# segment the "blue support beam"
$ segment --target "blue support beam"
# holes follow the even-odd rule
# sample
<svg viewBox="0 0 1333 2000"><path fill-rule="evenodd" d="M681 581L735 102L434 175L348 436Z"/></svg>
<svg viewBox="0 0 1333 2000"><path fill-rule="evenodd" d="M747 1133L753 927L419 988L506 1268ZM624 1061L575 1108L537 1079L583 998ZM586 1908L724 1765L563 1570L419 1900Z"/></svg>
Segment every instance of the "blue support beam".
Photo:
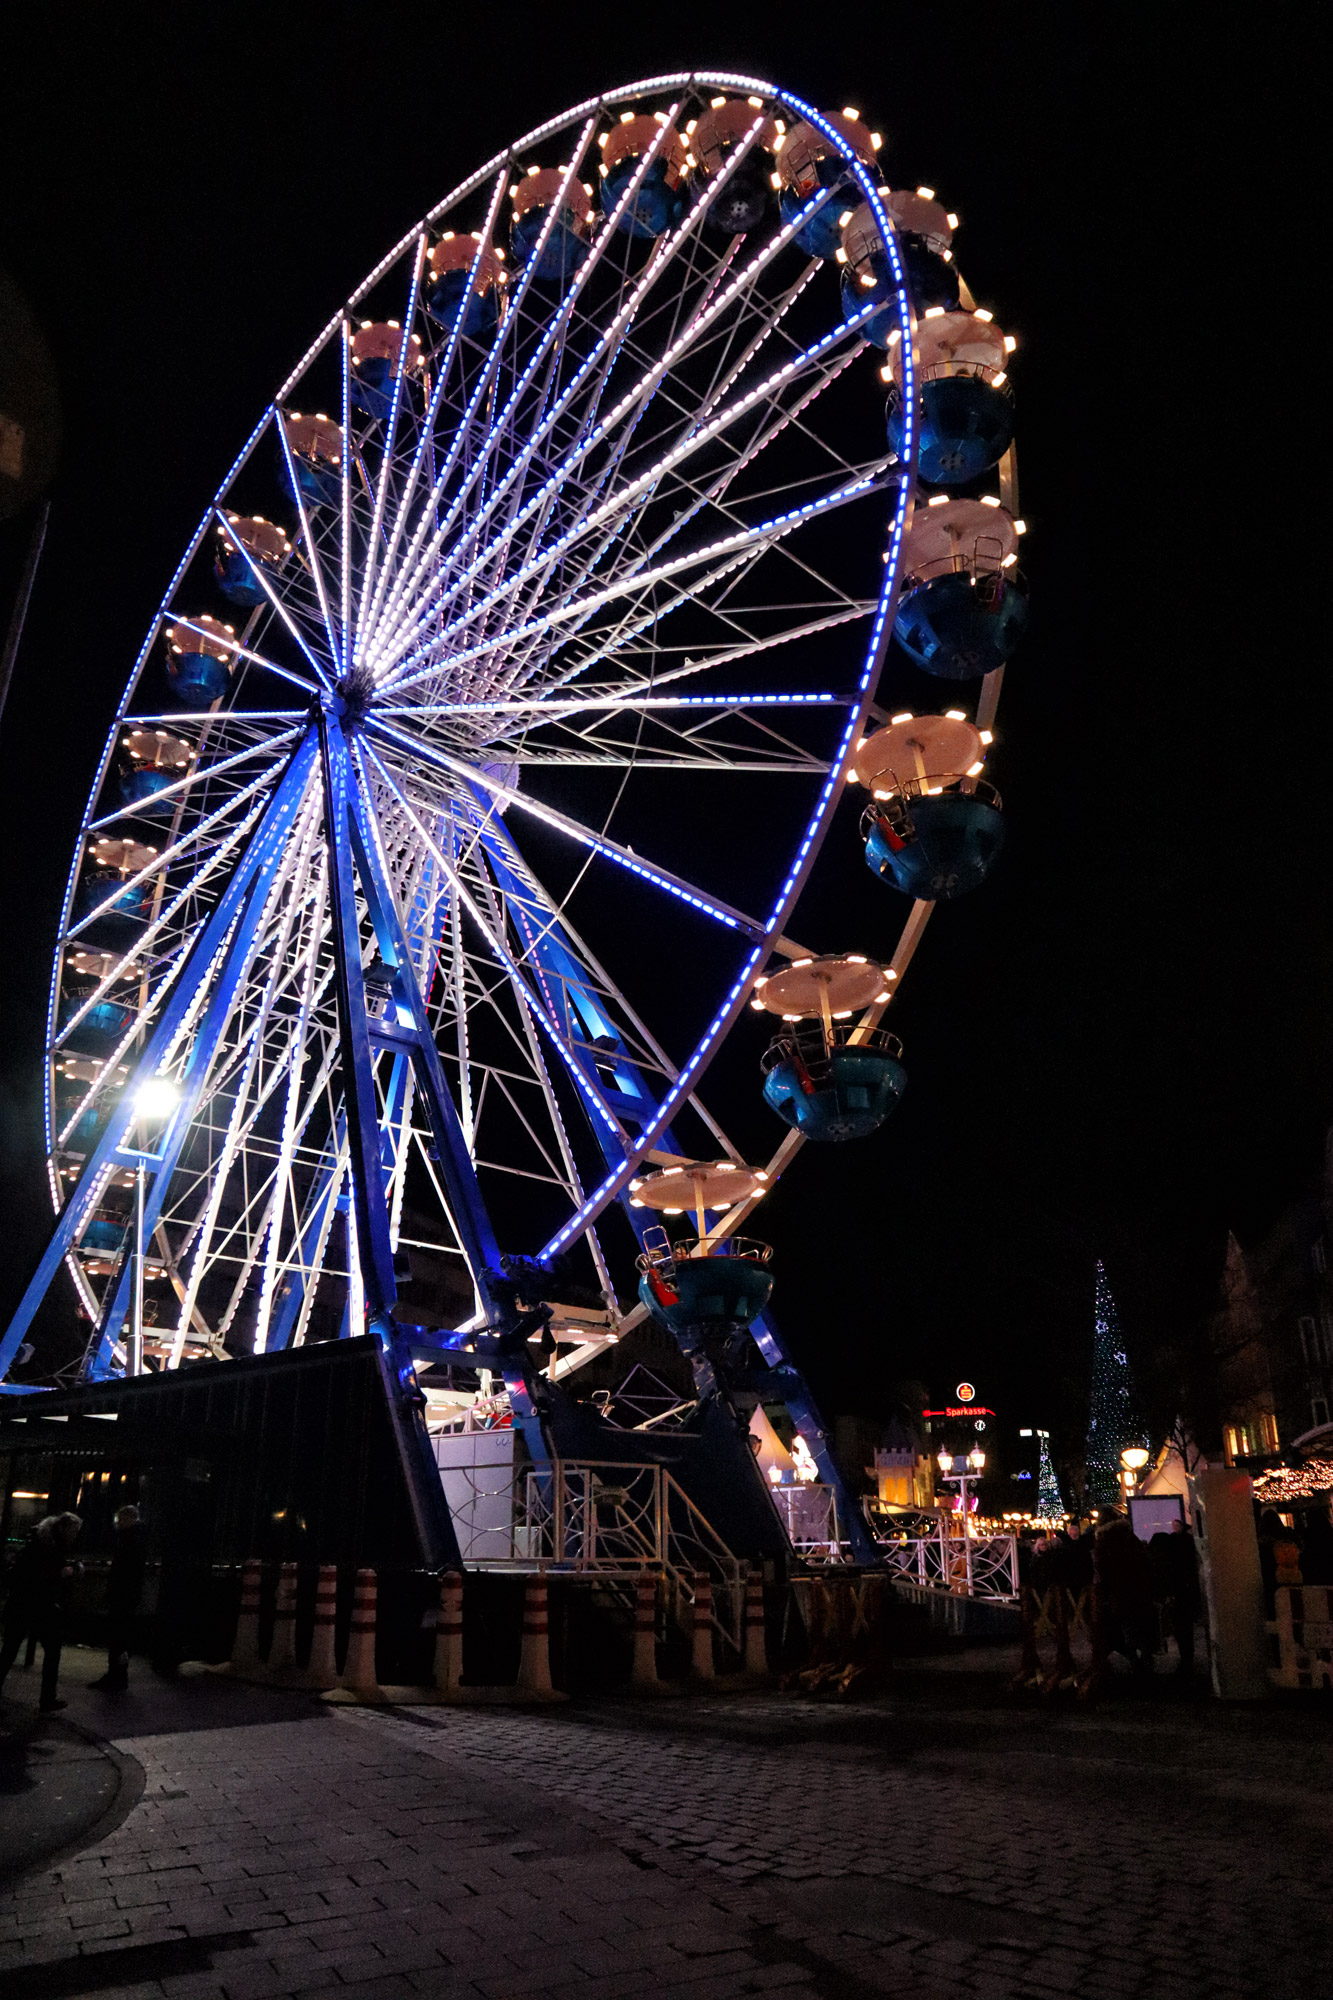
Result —
<svg viewBox="0 0 1333 2000"><path fill-rule="evenodd" d="M571 1015L577 1013L589 1037L602 1041L596 1056L574 1049L591 1083L619 1116L629 1113L647 1124L657 1111L651 1092L561 932L558 920L523 879L521 859L508 834L479 800L478 834L487 859L527 946L527 958L542 979L547 1002L573 1041L575 1030ZM824 1423L809 1386L787 1352L770 1313L754 1321L750 1330L781 1385L781 1394L817 1465L821 1479L834 1490L842 1529L858 1563L878 1560L859 1502L834 1459ZM726 1395L725 1370L721 1370L698 1348L689 1357L701 1393ZM620 1165L608 1134L592 1123L609 1165ZM635 1236L642 1243L644 1219L621 1198ZM600 1059L614 1072L615 1088L610 1091L596 1069ZM661 1139L665 1151L681 1150L669 1130Z"/></svg>
<svg viewBox="0 0 1333 2000"><path fill-rule="evenodd" d="M0 1380L7 1373L38 1309L93 1212L110 1171L137 1164L140 1151L126 1147L125 1140L135 1116L134 1101L143 1084L156 1075L200 991L213 977L215 958L226 947L229 962L235 962L228 938L248 909L254 909L253 892L261 871L268 879L281 858L316 756L316 738L311 730L297 748L251 836L231 878L194 942L160 1017L57 1223L39 1265L0 1341ZM175 1112L161 1153L148 1156L154 1224L169 1175L164 1163L169 1152L173 1166L188 1123L188 1099ZM114 1285L89 1360L94 1369L104 1366L110 1343L104 1336L104 1326L114 1325L115 1297L120 1296L122 1318L129 1273L127 1260ZM196 1080L195 1099L205 1071L197 1063L198 1037L189 1062Z"/></svg>

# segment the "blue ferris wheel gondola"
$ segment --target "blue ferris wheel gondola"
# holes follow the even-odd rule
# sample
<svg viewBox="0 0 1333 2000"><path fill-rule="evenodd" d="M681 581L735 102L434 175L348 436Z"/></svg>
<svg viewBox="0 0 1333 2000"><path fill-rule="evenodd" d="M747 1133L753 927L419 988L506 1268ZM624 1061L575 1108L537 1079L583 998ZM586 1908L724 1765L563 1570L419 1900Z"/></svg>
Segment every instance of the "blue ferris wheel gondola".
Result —
<svg viewBox="0 0 1333 2000"><path fill-rule="evenodd" d="M617 226L628 234L643 239L657 239L678 222L684 211L688 171L686 142L662 114L627 116L601 136L602 207L609 214L616 210L651 153L634 192L619 215Z"/></svg>
<svg viewBox="0 0 1333 2000"><path fill-rule="evenodd" d="M1003 845L1004 829L999 795L980 775L991 732L979 730L959 709L940 715L901 714L861 743L856 754L855 774L873 795L861 823L868 867L917 901L950 901L980 885L991 871Z"/></svg>
<svg viewBox="0 0 1333 2000"><path fill-rule="evenodd" d="M498 323L499 308L506 279L502 250L482 243L480 233L460 234L448 230L430 253L424 296L427 313L440 325L451 329L457 321L464 338L474 338L492 331Z"/></svg>
<svg viewBox="0 0 1333 2000"><path fill-rule="evenodd" d="M153 897L153 879L135 879L151 862L156 850L127 835L102 836L93 844L89 866L82 872L74 912L80 921L96 915L92 931L103 930L121 936L133 931L148 915Z"/></svg>
<svg viewBox="0 0 1333 2000"><path fill-rule="evenodd" d="M921 477L933 485L954 486L972 482L1000 461L1013 436L1013 411L1005 364L1013 341L996 328L988 311L952 312L930 307L919 324L918 466ZM889 359L883 375L890 386L886 417L889 441L898 452L905 448L906 429L901 397L900 343L890 336Z"/></svg>
<svg viewBox="0 0 1333 2000"><path fill-rule="evenodd" d="M532 169L512 187L511 255L517 268L543 284L566 284L579 269L589 255L589 226L592 215L592 189L562 168Z"/></svg>
<svg viewBox="0 0 1333 2000"><path fill-rule="evenodd" d="M906 1089L906 1073L900 1061L901 1043L885 1030L864 1031L864 1040L851 1045L843 1028L828 1042L819 1022L805 1022L773 1042L764 1059L764 1099L778 1116L805 1138L817 1142L837 1142L867 1136L886 1122Z"/></svg>
<svg viewBox="0 0 1333 2000"><path fill-rule="evenodd" d="M981 677L1008 663L1028 627L1028 598L1020 580L993 573L979 577L969 573L955 573L930 580L901 601L894 628L896 640L918 665L940 678L960 680Z"/></svg>
<svg viewBox="0 0 1333 2000"><path fill-rule="evenodd" d="M132 1008L104 996L86 1011L72 1031L65 1036L65 1046L77 1051L108 1052L118 1044L133 1018ZM67 987L62 995L59 1023L64 1031L94 988L75 984Z"/></svg>
<svg viewBox="0 0 1333 2000"><path fill-rule="evenodd" d="M781 218L788 225L825 189L828 196L797 232L793 241L808 255L832 261L841 247L842 217L863 198L847 155L848 151L873 173L877 171L876 157L881 141L861 120L859 114L849 109L841 113L825 113L825 119L843 139L847 152L840 151L823 131L807 122L798 123L785 137L778 155Z"/></svg>
<svg viewBox="0 0 1333 2000"><path fill-rule="evenodd" d="M288 478L287 452L291 457L291 473L300 494L308 506L335 507L341 501L344 442L342 427L323 412L310 415L290 410L281 416L283 449L279 452L280 471L284 481Z"/></svg>
<svg viewBox="0 0 1333 2000"><path fill-rule="evenodd" d="M940 678L959 680L983 676L1008 663L1026 630L1028 611L1027 591L1017 575L1018 545L1025 528L994 495L960 500L937 494L925 505L916 505L905 543L905 579L894 627L896 641L918 665Z"/></svg>
<svg viewBox="0 0 1333 2000"><path fill-rule="evenodd" d="M718 1333L748 1326L766 1307L773 1291L773 1278L768 1266L772 1247L753 1239L732 1237L711 1245L706 1255L697 1255L697 1239L683 1239L672 1245L665 1245L665 1230L646 1232L645 1243L652 1235L664 1240L640 1256L639 1298L655 1320L676 1335Z"/></svg>
<svg viewBox="0 0 1333 2000"><path fill-rule="evenodd" d="M260 516L247 517L229 512L226 529L219 523L214 564L214 575L221 593L230 602L250 608L266 602L267 596L261 577L267 572L276 572L290 552L290 542L280 527Z"/></svg>
<svg viewBox="0 0 1333 2000"><path fill-rule="evenodd" d="M898 249L906 287L918 318L933 309L954 310L959 304L959 281L950 246L955 219L923 189L915 195L881 188L879 197L896 227ZM868 202L861 201L841 218L837 256L842 267L841 300L844 319L875 303L882 308L861 326L862 335L871 343L887 349L898 326L897 285L878 221Z"/></svg>
<svg viewBox="0 0 1333 2000"><path fill-rule="evenodd" d="M167 677L173 696L187 707L198 710L210 707L226 693L235 656L233 627L221 623L206 613L188 621L180 621L167 627L164 636L167 649Z"/></svg>
<svg viewBox="0 0 1333 2000"><path fill-rule="evenodd" d="M763 99L714 98L687 135L701 178L718 183L706 211L706 226L716 234L730 236L746 234L760 227L771 213L774 200L773 186L774 148L781 136L775 119L764 115ZM744 157L732 160L742 146L747 147Z"/></svg>
<svg viewBox="0 0 1333 2000"><path fill-rule="evenodd" d="M422 337L414 332L407 335L397 321L375 322L364 321L351 338L350 399L354 407L379 420L389 417L396 392L409 397L422 364ZM400 362L403 386L399 390Z"/></svg>
<svg viewBox="0 0 1333 2000"><path fill-rule="evenodd" d="M894 808L870 808L861 822L867 862L872 871L912 898L925 901L951 901L986 882L1004 845L1005 831L999 795L990 786L979 783L971 793L954 792L897 802Z"/></svg>

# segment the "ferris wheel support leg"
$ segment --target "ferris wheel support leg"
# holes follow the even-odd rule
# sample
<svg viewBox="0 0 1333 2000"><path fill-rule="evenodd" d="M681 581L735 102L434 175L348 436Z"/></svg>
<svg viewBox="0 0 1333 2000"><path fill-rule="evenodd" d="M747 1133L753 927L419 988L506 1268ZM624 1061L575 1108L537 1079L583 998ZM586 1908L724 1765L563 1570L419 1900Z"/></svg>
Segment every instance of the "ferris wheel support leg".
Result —
<svg viewBox="0 0 1333 2000"><path fill-rule="evenodd" d="M802 1374L788 1358L769 1313L765 1312L754 1319L750 1329L765 1359L783 1373L783 1398L816 1464L822 1481L832 1489L835 1498L841 1539L849 1544L853 1560L859 1564L876 1564L881 1560L867 1528L861 1506L834 1458L821 1414Z"/></svg>
<svg viewBox="0 0 1333 2000"><path fill-rule="evenodd" d="M0 1343L1 1381L65 1258L77 1243L110 1173L118 1168L138 1169L141 1153L125 1144L135 1116L134 1102L143 1083L155 1076L177 1040L181 1027L205 983L214 977L214 961L225 946L224 969L238 966L237 948L250 916L257 923L273 871L278 866L314 761L315 745L312 733L297 747L285 773L251 835L229 882L195 940L155 1029L82 1172L77 1187L58 1220L43 1257ZM156 1225L170 1175L204 1083L211 1049L205 1047L206 1028L201 1027L190 1053L182 1100L173 1114L162 1153L143 1157L153 1180L145 1207L144 1232L149 1237ZM91 1343L86 1366L95 1375L108 1373L112 1345L105 1328L120 1325L113 1317L117 1295L122 1318L129 1277L127 1262L112 1290L111 1313L105 1313ZM208 1022L218 1019L211 1007Z"/></svg>
<svg viewBox="0 0 1333 2000"><path fill-rule="evenodd" d="M423 1561L435 1569L461 1560L424 1418L424 1404L405 1331L391 1316L396 1294L373 1065L374 1057L362 966L353 847L353 818L359 791L339 718L325 707L318 720L324 784L331 916L356 1248L370 1331L375 1333L382 1381ZM361 884L374 915L379 898L362 859Z"/></svg>

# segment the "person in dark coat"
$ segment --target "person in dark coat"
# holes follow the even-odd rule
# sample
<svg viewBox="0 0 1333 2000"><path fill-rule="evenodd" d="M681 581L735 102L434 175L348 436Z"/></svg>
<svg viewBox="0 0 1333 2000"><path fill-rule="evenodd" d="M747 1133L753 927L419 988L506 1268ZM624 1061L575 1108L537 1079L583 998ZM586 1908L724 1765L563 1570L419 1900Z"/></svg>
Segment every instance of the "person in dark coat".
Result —
<svg viewBox="0 0 1333 2000"><path fill-rule="evenodd" d="M142 1594L145 1570L145 1551L138 1507L126 1504L118 1510L115 1519L115 1543L108 1576L108 1672L91 1686L106 1693L124 1691L128 1686L128 1670L133 1623Z"/></svg>
<svg viewBox="0 0 1333 2000"><path fill-rule="evenodd" d="M1326 1586L1333 1585L1333 1527L1327 1506L1316 1508L1305 1515L1300 1546L1300 1567L1303 1584Z"/></svg>
<svg viewBox="0 0 1333 2000"><path fill-rule="evenodd" d="M1195 1628L1200 1608L1200 1589L1197 1553L1193 1536L1184 1520L1176 1519L1169 1529L1156 1532L1149 1543L1149 1555L1153 1565L1156 1595L1178 1650L1177 1673L1184 1678L1192 1676L1194 1664Z"/></svg>
<svg viewBox="0 0 1333 2000"><path fill-rule="evenodd" d="M39 1706L42 1713L63 1709L67 1704L56 1696L62 1642L66 1583L75 1570L69 1556L83 1523L75 1512L47 1516L34 1528L13 1569L5 1608L3 1645L0 1649L0 1690L26 1636L33 1633L43 1645L43 1665Z"/></svg>
<svg viewBox="0 0 1333 2000"><path fill-rule="evenodd" d="M1097 1528L1093 1543L1093 1565L1103 1648L1121 1652L1138 1674L1150 1674L1157 1641L1151 1565L1146 1544L1137 1537L1128 1518L1108 1511L1109 1517Z"/></svg>

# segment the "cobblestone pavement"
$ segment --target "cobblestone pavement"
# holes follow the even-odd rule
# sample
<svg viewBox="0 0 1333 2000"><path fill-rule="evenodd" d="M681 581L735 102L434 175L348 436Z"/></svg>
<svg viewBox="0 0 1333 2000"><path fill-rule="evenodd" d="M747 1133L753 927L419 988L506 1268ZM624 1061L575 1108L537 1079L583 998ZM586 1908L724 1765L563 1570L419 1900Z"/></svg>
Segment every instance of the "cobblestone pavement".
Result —
<svg viewBox="0 0 1333 2000"><path fill-rule="evenodd" d="M1313 1703L1248 1713L1199 1702L1120 1698L1087 1715L1006 1705L997 1673L923 1669L899 1675L888 1698L844 1709L768 1693L548 1709L328 1709L296 1697L270 1698L262 1719L229 1726L225 1695L208 1699L209 1724L182 1723L190 1698L176 1690L162 1727L116 1740L145 1770L145 1790L121 1826L86 1851L0 1894L0 1987L7 1999L264 2000L290 1995L402 2000L712 2000L773 1992L789 2000L861 2000L898 1993L916 2000L1035 2000L1057 1995L1252 2000L1333 1993L1328 1824L1333 1722Z"/></svg>

